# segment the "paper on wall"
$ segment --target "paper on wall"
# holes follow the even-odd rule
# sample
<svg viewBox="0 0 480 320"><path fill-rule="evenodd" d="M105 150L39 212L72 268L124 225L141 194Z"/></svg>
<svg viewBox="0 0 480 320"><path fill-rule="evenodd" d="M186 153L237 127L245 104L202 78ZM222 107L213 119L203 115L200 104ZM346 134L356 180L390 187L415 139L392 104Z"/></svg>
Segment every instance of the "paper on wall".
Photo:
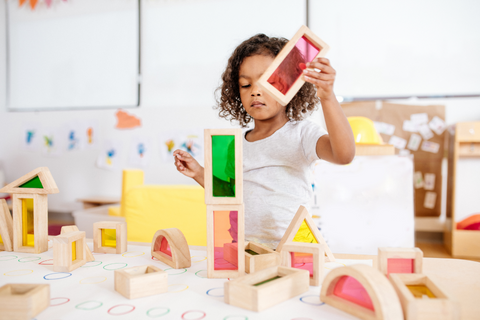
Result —
<svg viewBox="0 0 480 320"><path fill-rule="evenodd" d="M424 189L427 190L434 190L435 186L435 179L436 175L433 173L425 173L424 185Z"/></svg>
<svg viewBox="0 0 480 320"><path fill-rule="evenodd" d="M21 144L24 148L25 150L30 151L37 151L40 147L41 139L40 135L41 127L40 129L40 124L36 123L25 123L23 126L23 130L21 138Z"/></svg>
<svg viewBox="0 0 480 320"><path fill-rule="evenodd" d="M403 129L404 131L413 132L417 132L417 126L410 120L404 120L403 125Z"/></svg>
<svg viewBox="0 0 480 320"><path fill-rule="evenodd" d="M428 125L429 124L422 124L418 126L418 131L422 136L424 140L428 140L434 136L433 132L430 129Z"/></svg>
<svg viewBox="0 0 480 320"><path fill-rule="evenodd" d="M429 122L429 126L437 135L441 135L444 131L446 129L446 125L444 121L440 118L437 116L436 116Z"/></svg>
<svg viewBox="0 0 480 320"><path fill-rule="evenodd" d="M395 127L394 125L382 122L374 122L374 125L378 133L382 133L388 135L393 135L395 131Z"/></svg>
<svg viewBox="0 0 480 320"><path fill-rule="evenodd" d="M42 128L40 136L41 143L42 155L49 157L58 157L62 155L64 149L65 143L65 131L57 128Z"/></svg>
<svg viewBox="0 0 480 320"><path fill-rule="evenodd" d="M434 192L429 191L425 193L424 207L430 209L434 209L436 201L437 194Z"/></svg>
<svg viewBox="0 0 480 320"><path fill-rule="evenodd" d="M423 177L422 176L422 172L418 171L417 170L414 174L414 187L417 189L422 188L424 185Z"/></svg>
<svg viewBox="0 0 480 320"><path fill-rule="evenodd" d="M79 140L80 142L80 149L86 148L87 149L94 149L99 147L99 128L98 121L94 120L81 121L80 126Z"/></svg>
<svg viewBox="0 0 480 320"><path fill-rule="evenodd" d="M421 143L422 139L420 135L413 133L412 133L409 140L407 148L413 151L417 151Z"/></svg>
<svg viewBox="0 0 480 320"><path fill-rule="evenodd" d="M204 153L204 147L203 130L199 129L194 129L190 130L173 130L161 132L159 138L159 145L162 158L165 163L173 163L173 153L176 149L180 149L189 152L199 163L203 163Z"/></svg>
<svg viewBox="0 0 480 320"><path fill-rule="evenodd" d="M397 136L392 136L389 141L389 144L393 145L395 148L400 149L404 149L407 143L408 142L404 139Z"/></svg>
<svg viewBox="0 0 480 320"><path fill-rule="evenodd" d="M128 164L137 167L145 168L149 163L151 156L152 150L152 146L151 139L146 136L134 136L130 144L129 149L129 159Z"/></svg>
<svg viewBox="0 0 480 320"><path fill-rule="evenodd" d="M100 168L110 170L115 170L121 168L120 157L122 149L122 145L121 141L115 140L106 140L103 144L103 148L100 154L97 159L96 165Z"/></svg>
<svg viewBox="0 0 480 320"><path fill-rule="evenodd" d="M66 151L71 151L83 149L85 145L83 140L81 140L85 138L82 133L83 129L83 125L80 123L76 121L72 121L67 124L66 125L65 135L66 143Z"/></svg>
<svg viewBox="0 0 480 320"><path fill-rule="evenodd" d="M426 113L419 113L417 114L411 114L410 119L412 122L414 124L418 126L418 125L425 124L428 122L428 114Z"/></svg>
<svg viewBox="0 0 480 320"><path fill-rule="evenodd" d="M429 141L423 141L422 145L421 146L421 150L433 153L438 153L440 145L437 143Z"/></svg>

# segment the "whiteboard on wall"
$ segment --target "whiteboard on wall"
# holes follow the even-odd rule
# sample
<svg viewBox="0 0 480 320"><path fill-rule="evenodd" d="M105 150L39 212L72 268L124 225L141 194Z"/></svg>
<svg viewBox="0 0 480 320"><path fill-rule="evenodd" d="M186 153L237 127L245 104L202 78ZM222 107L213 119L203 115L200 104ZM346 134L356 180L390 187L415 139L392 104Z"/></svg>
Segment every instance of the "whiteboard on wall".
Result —
<svg viewBox="0 0 480 320"><path fill-rule="evenodd" d="M330 45L331 49L327 56L337 71L335 94L346 97L377 97L442 96L480 94L480 20L477 16L480 12L480 2L473 0L406 0L402 1L368 0L361 1L353 0L330 1L326 0L309 1L309 25L316 34Z"/></svg>
<svg viewBox="0 0 480 320"><path fill-rule="evenodd" d="M139 0L83 0L79 1L55 2L51 8L39 4L34 11L26 4L19 8L18 2L8 1L7 6L8 23L7 28L7 63L8 67L7 80L7 106L10 111L18 111L134 107L139 105Z"/></svg>

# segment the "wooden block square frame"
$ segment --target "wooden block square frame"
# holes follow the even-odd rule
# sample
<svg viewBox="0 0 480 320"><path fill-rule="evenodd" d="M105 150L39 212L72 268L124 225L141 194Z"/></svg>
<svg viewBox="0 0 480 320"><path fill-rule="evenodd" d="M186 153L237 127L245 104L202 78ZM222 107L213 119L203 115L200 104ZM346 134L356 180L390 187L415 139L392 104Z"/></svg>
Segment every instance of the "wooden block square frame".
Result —
<svg viewBox="0 0 480 320"><path fill-rule="evenodd" d="M406 320L427 320L431 319L440 320L460 320L460 306L458 302L453 300L449 295L427 276L422 274L390 274L389 279L397 293L401 303ZM420 286L425 287L436 297L426 298L416 298L407 286Z"/></svg>
<svg viewBox="0 0 480 320"><path fill-rule="evenodd" d="M93 227L94 235L94 253L108 253L119 254L123 253L127 251L127 225L125 221L103 221L94 223ZM116 229L116 248L102 246L102 229Z"/></svg>
<svg viewBox="0 0 480 320"><path fill-rule="evenodd" d="M64 233L53 238L53 270L56 272L70 272L85 264L86 262L86 252L85 231L73 231L75 232ZM73 244L75 241L75 257L73 254Z"/></svg>
<svg viewBox="0 0 480 320"><path fill-rule="evenodd" d="M24 284L26 283L19 284L11 283L0 287L0 320L23 319L31 319L35 317L50 306L50 285L46 284Z"/></svg>
<svg viewBox="0 0 480 320"><path fill-rule="evenodd" d="M189 268L191 265L191 259L189 247L185 237L179 229L175 228L169 228L156 231L151 244L151 255L160 261L175 269ZM170 252L166 251L162 252L162 243L166 240L170 249Z"/></svg>
<svg viewBox="0 0 480 320"><path fill-rule="evenodd" d="M291 86L285 94L281 92L268 81L277 69L292 51L296 46L297 43L303 36L312 44L320 50L316 56L308 62L309 62L318 57L324 57L329 50L329 46L312 32L308 27L302 26L286 45L284 47L276 57L272 63L260 78L258 84L261 88L269 94L279 103L283 106L286 106L300 89L305 82L303 79L303 74L301 74Z"/></svg>
<svg viewBox="0 0 480 320"><path fill-rule="evenodd" d="M0 250L9 251L13 251L13 223L11 214L5 199L0 199L0 236L3 243L0 243Z"/></svg>
<svg viewBox="0 0 480 320"><path fill-rule="evenodd" d="M260 244L251 242L245 242L245 273L253 273L270 267L279 266L281 261L281 257L280 254L269 248ZM254 255L246 251L250 250L258 254Z"/></svg>
<svg viewBox="0 0 480 320"><path fill-rule="evenodd" d="M243 203L239 205L207 205L207 278L237 278L245 274L245 254L244 250L238 250L238 248L244 248L244 208ZM237 240L235 253L237 257L236 262L237 270L214 270L215 260L215 240L214 217L214 211L238 211L237 218Z"/></svg>
<svg viewBox="0 0 480 320"><path fill-rule="evenodd" d="M48 199L46 194L13 194L13 251L18 252L32 253L36 254L48 251ZM28 227L23 225L22 213L23 203L22 199L33 199L33 206L34 246L25 246L23 240L23 230Z"/></svg>
<svg viewBox="0 0 480 320"><path fill-rule="evenodd" d="M226 281L224 285L224 299L225 303L249 310L259 312L292 298L309 290L309 274L307 270L303 270L278 266L265 269L230 281Z"/></svg>
<svg viewBox="0 0 480 320"><path fill-rule="evenodd" d="M62 226L61 230L61 234L63 234L76 231L80 231L76 225L72 225L68 226ZM95 261L95 258L94 258L92 253L87 244L85 242L86 260L88 262Z"/></svg>
<svg viewBox="0 0 480 320"><path fill-rule="evenodd" d="M303 253L312 254L313 271L313 275L309 279L309 284L312 286L320 286L321 282L323 279L325 254L324 245L320 244L308 243L290 243L284 245L282 251L282 266L288 267L292 267L292 260L291 253Z"/></svg>
<svg viewBox="0 0 480 320"><path fill-rule="evenodd" d="M159 294L164 293L168 291L168 274L159 268L152 265L145 265L143 266L138 266L119 270L115 270L114 276L115 280L115 290L128 299L134 299Z"/></svg>
<svg viewBox="0 0 480 320"><path fill-rule="evenodd" d="M422 273L423 259L423 252L418 248L393 248L379 247L378 250L378 267L381 273L388 276L389 259L398 259L413 260L413 273ZM394 272L397 273L406 273L404 272Z"/></svg>
<svg viewBox="0 0 480 320"><path fill-rule="evenodd" d="M204 153L205 157L204 170L205 177L204 181L205 191L205 204L243 204L243 144L242 129L204 129ZM235 197L213 197L213 178L212 155L212 136L227 136L225 135L234 136L235 156Z"/></svg>

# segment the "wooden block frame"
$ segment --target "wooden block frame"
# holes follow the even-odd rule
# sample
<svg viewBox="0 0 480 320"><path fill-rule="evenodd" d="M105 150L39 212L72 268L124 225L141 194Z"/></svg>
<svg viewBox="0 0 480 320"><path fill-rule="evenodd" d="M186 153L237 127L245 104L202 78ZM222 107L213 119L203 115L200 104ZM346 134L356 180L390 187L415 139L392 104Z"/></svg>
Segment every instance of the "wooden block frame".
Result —
<svg viewBox="0 0 480 320"><path fill-rule="evenodd" d="M335 258L329 248L320 232L316 226L315 223L305 207L304 206L300 206L277 247L276 251L281 253L283 246L287 243L297 243L292 241L297 233L304 220L305 221L318 243L325 245L324 249L326 257L325 261L330 262L334 262Z"/></svg>
<svg viewBox="0 0 480 320"><path fill-rule="evenodd" d="M95 253L106 253L119 254L123 253L127 251L127 225L125 221L103 221L101 222L97 222L93 224L94 239L94 244L93 248ZM106 247L102 246L101 229L116 229L116 247Z"/></svg>
<svg viewBox="0 0 480 320"><path fill-rule="evenodd" d="M189 247L185 237L179 229L175 228L169 228L156 231L151 244L151 255L156 258L160 261L175 269L188 268L191 266L191 259ZM172 256L170 256L158 250L160 245L163 238L165 238L170 248Z"/></svg>
<svg viewBox="0 0 480 320"><path fill-rule="evenodd" d="M214 259L215 261L214 252L215 245L214 238L214 211L238 211L237 220L238 227L237 234L237 244L238 248L244 248L244 208L243 203L239 205L207 205L207 278L236 278L244 275L245 271L245 257L244 250L237 250L237 270L214 270Z"/></svg>
<svg viewBox="0 0 480 320"><path fill-rule="evenodd" d="M143 266L138 266L119 270L115 270L114 276L115 280L115 290L128 299L135 299L148 296L164 293L168 291L168 274L159 268L152 265L145 265Z"/></svg>
<svg viewBox="0 0 480 320"><path fill-rule="evenodd" d="M302 26L284 47L276 57L272 63L260 78L257 84L265 91L269 94L279 103L283 106L286 106L300 89L305 82L303 79L303 74L295 81L285 95L283 94L276 88L268 82L268 80L274 72L280 65L292 50L295 46L298 40L305 36L312 44L321 49L314 59L318 57L324 57L329 50L329 46L317 36L306 26ZM308 70L314 70L309 68L308 68Z"/></svg>
<svg viewBox="0 0 480 320"><path fill-rule="evenodd" d="M245 242L245 250L249 249L259 254L257 255L253 255L245 251L245 273L253 273L270 267L279 266L281 262L281 254L269 248L260 244L252 242Z"/></svg>
<svg viewBox="0 0 480 320"><path fill-rule="evenodd" d="M76 231L80 231L76 225L73 225L69 226L62 226L61 229L61 235L67 233ZM85 242L86 261L88 262L95 261L95 258L94 258L92 253L87 244Z"/></svg>
<svg viewBox="0 0 480 320"><path fill-rule="evenodd" d="M5 199L0 199L0 234L3 243L0 243L0 250L9 251L13 251L13 223L11 214Z"/></svg>
<svg viewBox="0 0 480 320"><path fill-rule="evenodd" d="M412 259L414 262L413 269L413 273L422 273L423 259L423 252L418 248L393 248L380 247L378 250L378 268L382 274L388 276L388 259Z"/></svg>
<svg viewBox="0 0 480 320"><path fill-rule="evenodd" d="M12 203L13 201L13 251L17 252L32 253L36 254L48 251L48 199L46 194L13 194ZM23 238L22 199L33 199L34 203L33 213L34 223L34 246L24 246L22 236Z"/></svg>
<svg viewBox="0 0 480 320"><path fill-rule="evenodd" d="M460 307L459 303L448 296L446 292L442 289L426 275L420 274L391 274L389 279L397 293L400 299L400 300L406 320L426 320L430 319L441 320L460 320ZM421 298L416 298L408 288L407 285L419 285L426 286L433 294L436 298L423 299Z"/></svg>
<svg viewBox="0 0 480 320"><path fill-rule="evenodd" d="M11 283L0 287L0 320L25 319L25 320L34 318L44 310L50 306L50 285L46 284L29 284L23 283L21 284Z"/></svg>
<svg viewBox="0 0 480 320"><path fill-rule="evenodd" d="M66 233L53 237L53 270L56 272L70 272L80 267L86 263L86 252L85 231L74 231L72 232ZM73 258L72 245L75 241L75 261Z"/></svg>
<svg viewBox="0 0 480 320"><path fill-rule="evenodd" d="M320 300L331 306L364 320L404 320L402 308L398 297L394 289L386 277L375 268L365 265L358 264L345 267L335 268L327 274L322 284L320 296ZM374 308L374 312L370 309L342 298L334 294L335 287L340 279L345 276L351 276L360 283L366 291L370 298Z"/></svg>
<svg viewBox="0 0 480 320"><path fill-rule="evenodd" d="M226 281L224 285L224 299L225 303L249 310L259 312L292 298L309 290L309 274L307 270L303 270L279 266L275 266L253 273L244 276L230 281ZM276 277L281 277L263 284L257 285L260 283Z"/></svg>
<svg viewBox="0 0 480 320"><path fill-rule="evenodd" d="M282 250L282 266L293 267L292 264L291 253L307 253L313 255L313 276L309 278L309 282L310 286L320 286L322 280L323 280L325 255L324 250L324 245L320 244L308 243L288 243L290 244L285 244Z"/></svg>
<svg viewBox="0 0 480 320"><path fill-rule="evenodd" d="M6 186L0 189L0 193L25 194L50 194L59 193L59 190L51 174L50 170L46 167L40 167L35 169L16 180L12 182ZM19 186L29 181L38 176L42 184L43 188L19 188Z"/></svg>
<svg viewBox="0 0 480 320"><path fill-rule="evenodd" d="M204 129L204 151L205 159L204 168L205 204L209 205L212 204L243 204L243 144L242 129ZM212 151L212 136L218 136L221 135L231 135L235 137L235 183L236 197L213 197L213 184Z"/></svg>

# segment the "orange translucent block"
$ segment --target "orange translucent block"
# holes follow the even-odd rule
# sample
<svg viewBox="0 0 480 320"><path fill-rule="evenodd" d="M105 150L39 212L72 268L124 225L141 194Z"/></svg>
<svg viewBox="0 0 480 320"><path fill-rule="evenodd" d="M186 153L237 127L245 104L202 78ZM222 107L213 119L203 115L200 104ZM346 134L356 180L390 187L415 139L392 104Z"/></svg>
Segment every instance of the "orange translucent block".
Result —
<svg viewBox="0 0 480 320"><path fill-rule="evenodd" d="M365 288L354 278L350 276L342 276L337 282L333 293L334 295L368 309L374 311L374 307L372 301Z"/></svg>
<svg viewBox="0 0 480 320"><path fill-rule="evenodd" d="M415 298L422 299L426 298L435 299L436 297L431 291L429 288L424 285L407 285L407 287L413 295Z"/></svg>
<svg viewBox="0 0 480 320"><path fill-rule="evenodd" d="M73 241L72 244L72 261L75 261L76 259L76 241Z"/></svg>
<svg viewBox="0 0 480 320"><path fill-rule="evenodd" d="M301 225L296 234L293 240L294 242L311 243L318 243L317 239L314 236L311 230L307 224L305 220L304 220Z"/></svg>
<svg viewBox="0 0 480 320"><path fill-rule="evenodd" d="M116 229L101 229L102 246L105 247L111 247L116 248Z"/></svg>
<svg viewBox="0 0 480 320"><path fill-rule="evenodd" d="M238 247L237 243L238 237L238 211L213 211L214 219L214 270L238 270Z"/></svg>
<svg viewBox="0 0 480 320"><path fill-rule="evenodd" d="M307 253L290 252L291 258L291 267L299 269L308 270L310 274L310 277L313 277L313 254Z"/></svg>
<svg viewBox="0 0 480 320"><path fill-rule="evenodd" d="M22 246L34 247L34 199L22 199Z"/></svg>
<svg viewBox="0 0 480 320"><path fill-rule="evenodd" d="M394 273L414 273L414 259L396 258L390 258L388 259L387 260L387 274Z"/></svg>

